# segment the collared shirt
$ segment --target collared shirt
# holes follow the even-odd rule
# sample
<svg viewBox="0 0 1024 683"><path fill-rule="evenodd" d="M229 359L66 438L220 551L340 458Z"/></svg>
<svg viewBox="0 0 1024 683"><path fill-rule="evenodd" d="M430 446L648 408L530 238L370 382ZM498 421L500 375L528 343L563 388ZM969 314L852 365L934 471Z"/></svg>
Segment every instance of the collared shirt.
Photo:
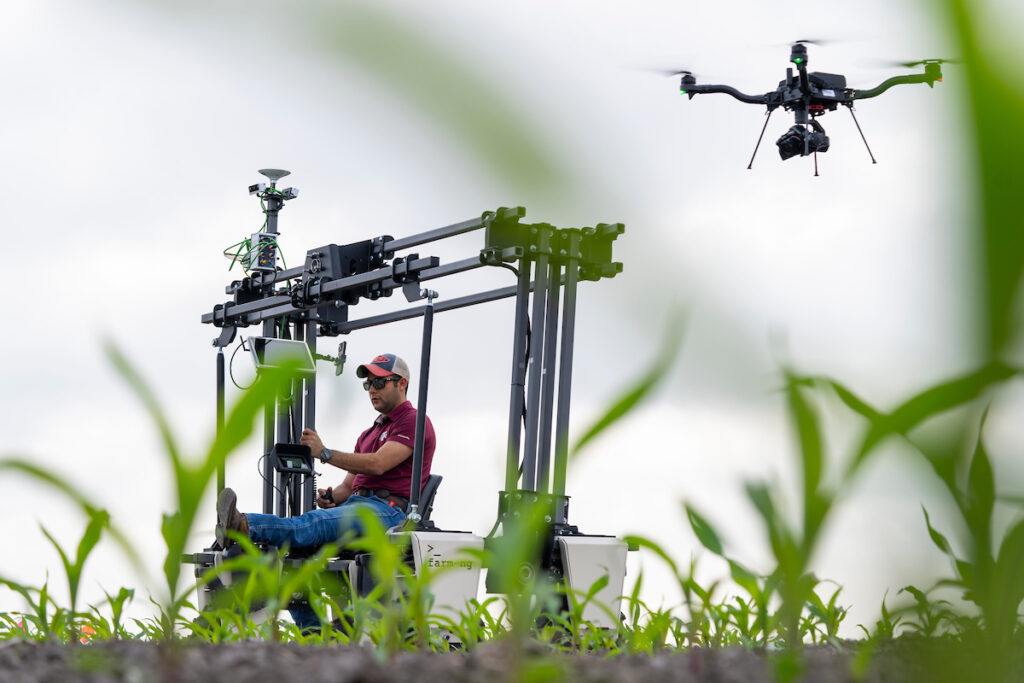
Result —
<svg viewBox="0 0 1024 683"><path fill-rule="evenodd" d="M386 415L380 415L371 427L364 431L357 440L354 453L374 453L388 441L393 441L414 449L417 411L408 399ZM396 466L380 475L356 474L352 488L387 489L394 495L410 498L412 478L412 454ZM430 473L431 463L435 448L435 436L431 421L428 416L425 421L423 459L421 481L421 491Z"/></svg>

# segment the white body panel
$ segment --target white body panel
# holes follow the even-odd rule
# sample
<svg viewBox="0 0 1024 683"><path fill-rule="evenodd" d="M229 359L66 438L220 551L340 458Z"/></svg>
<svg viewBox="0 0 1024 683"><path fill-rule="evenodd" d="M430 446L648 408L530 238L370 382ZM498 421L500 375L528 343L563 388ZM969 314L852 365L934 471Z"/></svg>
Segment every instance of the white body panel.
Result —
<svg viewBox="0 0 1024 683"><path fill-rule="evenodd" d="M573 590L578 600L582 600L593 584L604 575L608 575L608 583L583 610L583 617L597 626L605 628L616 628L626 570L627 543L619 539L607 537L561 536L557 539L560 546L568 588ZM599 603L607 607L616 618L612 620L607 613L595 603Z"/></svg>
<svg viewBox="0 0 1024 683"><path fill-rule="evenodd" d="M435 532L411 531L411 544L416 574L420 576L424 567L439 574L432 580L430 587L435 599L431 612L452 616L464 610L467 602L477 598L481 572L480 558L461 552L466 549L482 550L484 541L481 537L467 533Z"/></svg>

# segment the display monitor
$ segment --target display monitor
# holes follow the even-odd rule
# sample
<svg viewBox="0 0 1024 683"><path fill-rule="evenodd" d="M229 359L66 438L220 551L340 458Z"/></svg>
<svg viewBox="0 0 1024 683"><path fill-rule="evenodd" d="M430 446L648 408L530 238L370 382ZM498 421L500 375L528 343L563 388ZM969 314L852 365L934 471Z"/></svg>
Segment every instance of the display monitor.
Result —
<svg viewBox="0 0 1024 683"><path fill-rule="evenodd" d="M304 375L315 375L315 363L310 350L306 343L302 341L262 337L250 337L248 340L249 346L257 371L269 368L281 367L285 362L298 362L297 372Z"/></svg>

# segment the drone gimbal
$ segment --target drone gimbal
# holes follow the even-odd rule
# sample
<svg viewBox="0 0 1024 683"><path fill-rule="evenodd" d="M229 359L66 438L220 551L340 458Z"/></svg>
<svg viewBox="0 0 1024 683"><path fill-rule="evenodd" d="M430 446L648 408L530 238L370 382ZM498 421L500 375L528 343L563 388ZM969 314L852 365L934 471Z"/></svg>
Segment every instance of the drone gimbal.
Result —
<svg viewBox="0 0 1024 683"><path fill-rule="evenodd" d="M697 84L694 74L688 70L676 70L672 75L681 75L680 91L690 99L699 94L722 93L727 94L742 102L767 106L766 119L747 168L751 168L772 113L780 107L794 113L795 123L776 143L782 160L797 156L815 155L815 175L818 176L817 153L829 150L829 140L823 127L815 119L830 111L835 111L841 104L849 110L873 163L877 163L853 112L853 105L856 100L876 97L896 85L924 83L930 87L942 80L941 65L954 60L932 59L900 63L904 67L924 66L924 73L895 76L887 79L874 88L862 90L847 87L845 76L820 72L807 72L808 58L806 43L814 45L815 41L801 40L792 44L789 60L796 67L796 75L791 67L787 68L786 77L775 90L761 95L747 95L728 85Z"/></svg>

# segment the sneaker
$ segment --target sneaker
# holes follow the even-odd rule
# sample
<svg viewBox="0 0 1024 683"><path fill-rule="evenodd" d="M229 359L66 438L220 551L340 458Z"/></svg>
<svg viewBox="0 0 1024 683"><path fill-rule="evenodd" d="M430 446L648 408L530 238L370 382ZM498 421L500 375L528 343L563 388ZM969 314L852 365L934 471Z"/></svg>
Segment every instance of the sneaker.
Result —
<svg viewBox="0 0 1024 683"><path fill-rule="evenodd" d="M237 494L230 488L225 488L220 492L217 502L217 523L215 529L216 538L221 547L227 550L235 541L227 536L226 531L235 531L244 534L248 534L248 524L245 515L237 511Z"/></svg>

